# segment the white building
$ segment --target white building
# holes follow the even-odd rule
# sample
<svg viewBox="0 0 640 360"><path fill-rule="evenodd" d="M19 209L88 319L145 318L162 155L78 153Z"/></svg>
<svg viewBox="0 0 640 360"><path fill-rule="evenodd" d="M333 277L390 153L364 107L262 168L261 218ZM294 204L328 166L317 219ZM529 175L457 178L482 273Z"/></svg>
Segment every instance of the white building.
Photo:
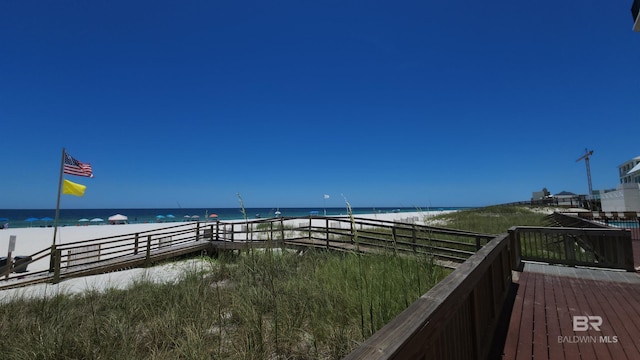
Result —
<svg viewBox="0 0 640 360"><path fill-rule="evenodd" d="M640 212L640 155L618 166L619 170L620 183L615 191L601 192L600 197L603 211L608 212L614 211L621 212L627 211L634 212Z"/></svg>
<svg viewBox="0 0 640 360"><path fill-rule="evenodd" d="M640 156L638 156L626 162L619 166L620 184L633 183L640 183Z"/></svg>

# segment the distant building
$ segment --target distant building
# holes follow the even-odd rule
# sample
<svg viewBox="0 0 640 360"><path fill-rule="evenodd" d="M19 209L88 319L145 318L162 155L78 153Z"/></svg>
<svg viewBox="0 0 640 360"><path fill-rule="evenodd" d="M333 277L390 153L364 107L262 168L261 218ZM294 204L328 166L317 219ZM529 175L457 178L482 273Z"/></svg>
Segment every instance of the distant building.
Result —
<svg viewBox="0 0 640 360"><path fill-rule="evenodd" d="M570 192L564 191L553 195L554 203L559 206L578 207L582 206L584 200L584 196L580 196Z"/></svg>
<svg viewBox="0 0 640 360"><path fill-rule="evenodd" d="M540 201L545 199L546 197L545 193L542 191L534 191L536 192L532 192L532 195L531 200L534 201Z"/></svg>
<svg viewBox="0 0 640 360"><path fill-rule="evenodd" d="M532 192L531 205L544 205L549 206L572 207L583 207L587 200L587 195L577 195L573 193L567 191L563 191L559 193L551 195L545 187L542 191L538 191Z"/></svg>
<svg viewBox="0 0 640 360"><path fill-rule="evenodd" d="M605 191L600 194L600 198L603 211L608 212L615 211L619 212L630 211L640 212L640 156L638 156L618 166L620 182L616 190L610 191Z"/></svg>
<svg viewBox="0 0 640 360"><path fill-rule="evenodd" d="M638 156L626 162L619 166L619 170L620 184L633 183L640 183L640 156Z"/></svg>

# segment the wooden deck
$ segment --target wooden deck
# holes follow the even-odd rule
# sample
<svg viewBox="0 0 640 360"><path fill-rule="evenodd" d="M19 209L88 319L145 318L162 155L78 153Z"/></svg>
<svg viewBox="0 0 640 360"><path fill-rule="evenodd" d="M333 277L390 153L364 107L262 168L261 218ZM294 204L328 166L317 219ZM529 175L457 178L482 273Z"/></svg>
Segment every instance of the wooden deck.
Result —
<svg viewBox="0 0 640 360"><path fill-rule="evenodd" d="M502 359L640 359L640 274L632 272L588 269L526 263L522 273L514 272L514 280L518 285L503 351ZM602 324L599 332L592 328L586 331L574 331L573 316L602 316Z"/></svg>

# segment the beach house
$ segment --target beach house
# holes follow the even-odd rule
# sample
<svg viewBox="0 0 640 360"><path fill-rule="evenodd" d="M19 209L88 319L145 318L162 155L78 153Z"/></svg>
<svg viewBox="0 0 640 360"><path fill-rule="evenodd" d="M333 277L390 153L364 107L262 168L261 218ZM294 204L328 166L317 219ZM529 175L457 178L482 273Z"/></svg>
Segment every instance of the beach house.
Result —
<svg viewBox="0 0 640 360"><path fill-rule="evenodd" d="M606 190L600 193L602 210L606 212L611 212L613 211L622 212L626 211L631 212L640 212L640 155L629 160L618 166L620 182L617 188L611 191Z"/></svg>

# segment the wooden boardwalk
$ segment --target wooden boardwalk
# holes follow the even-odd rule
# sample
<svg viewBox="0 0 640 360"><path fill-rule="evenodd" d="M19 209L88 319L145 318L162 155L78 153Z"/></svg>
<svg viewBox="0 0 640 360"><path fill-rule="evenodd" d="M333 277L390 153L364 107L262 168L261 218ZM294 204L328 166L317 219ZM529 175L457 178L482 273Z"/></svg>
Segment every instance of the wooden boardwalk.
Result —
<svg viewBox="0 0 640 360"><path fill-rule="evenodd" d="M640 359L640 277L639 273L605 270L598 270L526 263L522 273L515 273L514 280L518 286L503 352L503 359ZM581 321L585 318L579 318L577 331L574 331L573 316L599 316L603 319L598 331L592 328L583 332ZM591 319L597 326L598 319Z"/></svg>

